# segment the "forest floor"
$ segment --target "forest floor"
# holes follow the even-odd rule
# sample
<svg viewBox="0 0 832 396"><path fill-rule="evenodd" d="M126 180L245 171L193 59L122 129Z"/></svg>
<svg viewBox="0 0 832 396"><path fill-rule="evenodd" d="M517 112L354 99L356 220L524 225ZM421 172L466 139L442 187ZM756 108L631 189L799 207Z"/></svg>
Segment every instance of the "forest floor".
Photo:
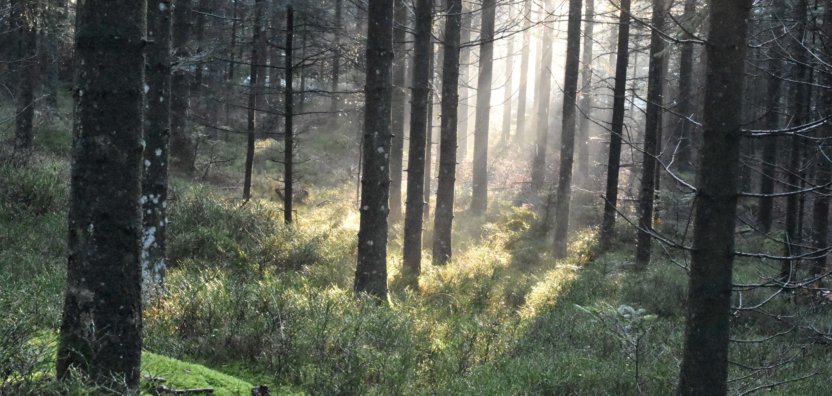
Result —
<svg viewBox="0 0 832 396"><path fill-rule="evenodd" d="M275 191L280 167L268 158L277 156L279 144L266 140L259 142L253 200L244 205L238 197L241 140L214 141L205 151L197 181L175 175L171 186L167 289L163 297L144 312L144 368L146 375L166 377L172 387L216 387L216 394L249 394L251 384L268 384L276 394L671 394L676 383L683 339L687 280L684 255L656 248L652 265L643 272L632 270L634 229L621 223L614 250L599 256L594 225L600 213L598 199L578 200L568 258L557 260L551 256L551 240L541 230L540 207L515 204L511 188L496 192L485 217L471 217L464 210L467 197L462 192L454 226L454 259L445 267L432 266L427 248L418 290L406 288L400 278L401 226L391 226L388 305L357 297L352 293L358 216L355 206L355 153L353 137L333 131L308 137L299 171L309 196L299 205L294 226L284 226ZM49 378L54 360L54 346L48 346L59 326L65 275L69 166L69 121L59 120L40 126L36 152L24 168L0 162L0 319L0 394L67 392ZM811 304L799 293L780 293L761 309L735 311L732 317L731 388L736 394L765 389L777 394L818 395L827 393L832 364L828 340L809 330L832 331L829 307ZM773 264L740 261L736 264L736 283L753 283L779 269ZM771 288L738 292L734 302L749 307L777 292ZM766 240L740 240L738 248L767 248ZM431 246L431 225L425 230L425 246ZM10 133L5 125L0 141L8 140ZM669 220L662 227L678 227Z"/></svg>

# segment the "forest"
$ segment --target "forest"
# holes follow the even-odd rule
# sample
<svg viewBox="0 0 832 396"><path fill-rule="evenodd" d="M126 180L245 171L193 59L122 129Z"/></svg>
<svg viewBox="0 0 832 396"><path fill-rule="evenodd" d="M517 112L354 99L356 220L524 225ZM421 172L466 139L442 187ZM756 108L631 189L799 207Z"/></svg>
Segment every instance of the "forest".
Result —
<svg viewBox="0 0 832 396"><path fill-rule="evenodd" d="M832 375L832 317L830 207L832 183L832 0L0 0L0 395L725 395L826 395Z"/></svg>

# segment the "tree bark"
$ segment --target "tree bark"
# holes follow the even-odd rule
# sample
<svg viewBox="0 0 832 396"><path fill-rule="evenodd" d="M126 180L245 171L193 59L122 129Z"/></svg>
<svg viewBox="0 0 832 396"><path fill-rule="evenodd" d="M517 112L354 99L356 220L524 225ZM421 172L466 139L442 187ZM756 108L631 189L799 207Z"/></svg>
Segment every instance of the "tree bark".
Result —
<svg viewBox="0 0 832 396"><path fill-rule="evenodd" d="M744 78L740 72L744 68L748 19L752 0L710 1L710 30L707 51L707 75L705 91L704 138L699 165L699 174L695 204L693 244L690 271L687 324L680 377L679 394L684 395L727 394L729 336L735 225L742 121L741 112Z"/></svg>
<svg viewBox="0 0 832 396"><path fill-rule="evenodd" d="M653 0L652 7L652 25L648 79L648 96L647 100L645 134L644 138L641 185L639 196L639 226L636 250L636 265L640 268L646 268L650 261L652 238L651 233L653 225L654 203L656 191L656 182L658 170L657 158L659 154L661 119L663 100L662 86L664 77L664 38L660 35L664 25L666 8L663 0Z"/></svg>
<svg viewBox="0 0 832 396"><path fill-rule="evenodd" d="M391 143L391 105L393 46L392 42L393 28L393 4L388 0L369 0L366 58L365 111L364 123L362 185L357 261L354 289L357 293L366 293L382 300L387 298L387 225L389 190L389 154Z"/></svg>
<svg viewBox="0 0 832 396"><path fill-rule="evenodd" d="M89 375L92 380L110 387L119 394L138 394L142 340L141 276L141 178L146 17L146 1L117 2L105 0L88 0L78 4L76 28L76 54L79 68L76 78L76 101L69 220L67 283L57 357L57 376L65 380L74 369Z"/></svg>
<svg viewBox="0 0 832 396"><path fill-rule="evenodd" d="M343 28L343 0L335 0L335 30L333 40L333 45L334 49L332 67L332 87L331 85L332 95L330 105L330 111L337 114L340 106L340 95L338 94L341 69L341 59L340 38ZM397 11L401 6L401 0L397 0L396 7ZM394 34L399 30L403 31L401 27L395 27ZM402 40L394 39L397 43L404 40L402 36ZM394 127L394 138L396 133Z"/></svg>
<svg viewBox="0 0 832 396"><path fill-rule="evenodd" d="M535 192L541 192L545 179L545 165L548 146L549 128L549 113L552 69L551 69L553 54L552 46L554 26L555 21L550 21L544 25L544 32L541 42L541 60L538 66L539 71L537 83L536 105L537 103L536 127L537 131L531 170L531 189ZM551 11L552 1L547 1L541 5L543 15Z"/></svg>
<svg viewBox="0 0 832 396"><path fill-rule="evenodd" d="M768 74L766 112L765 120L767 129L777 129L781 127L780 104L781 100L782 72L782 55L771 49L769 55ZM780 139L776 136L770 136L765 138L762 156L762 169L760 183L760 193L764 195L771 195L774 191L774 182L776 178L777 154ZM771 231L774 198L768 196L760 197L758 219L760 230L765 233ZM784 13L784 2L774 2L770 11L771 21L777 21ZM777 31L778 27L772 25L772 32ZM780 22L772 22L778 24Z"/></svg>
<svg viewBox="0 0 832 396"><path fill-rule="evenodd" d="M828 246L829 215L830 203L830 190L828 186L832 180L832 166L827 156L820 156L820 162L816 171L816 185L823 186L814 201L813 212L813 242L816 249L820 249ZM822 115L827 117L832 109L832 93L827 89L820 89L819 93L818 108L827 113ZM829 140L832 136L832 124L827 121L820 127L819 136L827 139L819 145L819 149L829 153ZM811 271L813 276L821 276L827 269L827 255L820 255L814 261ZM832 58L832 40L824 40L820 53L823 60L828 63ZM826 0L823 21L832 21L832 0ZM825 23L821 26L823 37L832 37L832 24ZM819 78L825 87L832 83L832 75L825 73ZM821 281L817 281L816 287L821 287Z"/></svg>
<svg viewBox="0 0 832 396"><path fill-rule="evenodd" d="M251 198L251 188L256 136L256 116L258 89L259 85L258 81L261 68L259 66L263 61L260 44L264 39L262 22L264 7L264 0L255 0L255 9L254 22L250 62L250 75L248 87L249 91L248 97L247 120L247 145L244 175L243 198L246 201Z"/></svg>
<svg viewBox="0 0 832 396"><path fill-rule="evenodd" d="M172 39L174 62L172 75L171 116L171 134L170 147L173 164L183 170L190 175L195 171L195 146L192 135L188 129L188 120L190 109L190 74L187 67L191 53L190 44L192 9L192 0L176 0L174 7L174 17Z"/></svg>
<svg viewBox="0 0 832 396"><path fill-rule="evenodd" d="M12 4L15 24L17 25L17 57L14 61L18 63L17 70L16 108L15 119L15 132L14 145L15 151L29 151L33 145L34 132L33 128L35 104L34 95L39 78L38 49L38 26L39 12L37 2L16 0Z"/></svg>
<svg viewBox="0 0 832 396"><path fill-rule="evenodd" d="M462 26L460 40L461 47L460 52L460 78L461 82L459 92L460 102L458 136L458 158L460 162L467 161L468 146L469 122L470 109L468 105L470 92L468 88L470 77L469 69L471 49L470 43L471 39L472 19L471 11L463 6L462 17Z"/></svg>
<svg viewBox="0 0 832 396"><path fill-rule="evenodd" d="M480 42L480 51L476 114L474 140L473 188L471 204L471 212L475 215L483 215L487 209L488 159L488 149L491 91L493 63L493 46L496 5L496 0L483 0L482 11L482 20Z"/></svg>
<svg viewBox="0 0 832 396"><path fill-rule="evenodd" d="M593 71L592 63L593 59L594 27L594 20L595 16L594 5L594 0L585 0L585 8L584 37L582 55L581 87L580 92L581 98L579 106L580 110L577 141L578 151L578 168L579 182L583 184L589 180L589 130L593 101L592 83Z"/></svg>
<svg viewBox="0 0 832 396"><path fill-rule="evenodd" d="M407 84L406 79L407 63L406 34L408 18L408 10L403 0L395 0L394 19L394 51L395 55L393 75L392 124L393 138L390 156L390 177L391 181L390 194L390 221L394 223L400 222L402 218L403 149L404 145L405 119L405 110L407 98Z"/></svg>
<svg viewBox="0 0 832 396"><path fill-rule="evenodd" d="M452 255L452 226L454 214L454 194L457 150L458 98L460 43L462 0L448 0L448 6L445 28L445 37L442 91L442 112L438 180L434 226L433 261L434 265L444 265L449 261Z"/></svg>
<svg viewBox="0 0 832 396"><path fill-rule="evenodd" d="M428 131L428 109L430 93L430 63L432 47L431 33L433 0L418 0L416 4L415 17L414 62L408 161L406 209L404 227L403 258L403 273L410 283L414 284L421 272L421 260L425 178L426 135Z"/></svg>
<svg viewBox="0 0 832 396"><path fill-rule="evenodd" d="M694 108L692 101L694 96L693 87L693 65L694 43L689 41L681 44L679 73L678 100L677 106L678 112L681 116L677 125L676 132L679 138L675 162L680 171L687 172L692 171L692 154L691 133L694 125L686 118L693 116L692 112ZM696 0L686 0L683 14L681 19L684 29L682 37L686 40L692 40L696 38L691 34L694 30L692 23L696 13Z"/></svg>
<svg viewBox="0 0 832 396"><path fill-rule="evenodd" d="M145 147L143 157L142 194L141 199L143 216L142 221L143 230L142 261L143 301L147 304L163 290L166 264L168 173L171 106L171 35L172 5L170 0L148 1L147 8L147 34L150 44L146 53L146 92L144 134Z"/></svg>
<svg viewBox="0 0 832 396"><path fill-rule="evenodd" d="M617 215L618 186L619 182L620 162L625 110L627 74L629 56L630 0L621 0L620 4L616 67L615 74L613 107L608 158L604 211L599 244L604 251L609 250L615 235L615 223Z"/></svg>
<svg viewBox="0 0 832 396"><path fill-rule="evenodd" d="M532 4L531 0L525 0L523 8L523 45L521 57L520 77L517 112L517 117L515 129L515 139L525 136L526 107L528 92L528 73L530 57L530 38L529 38L531 26L531 8Z"/></svg>
<svg viewBox="0 0 832 396"><path fill-rule="evenodd" d="M504 89L503 113L501 143L507 146L511 135L512 104L513 90L513 78L514 40L514 36L510 36L506 39L508 40L507 50L505 58L505 67L506 79ZM506 4L508 17L509 21L513 21L513 8L515 6L511 3Z"/></svg>
<svg viewBox="0 0 832 396"><path fill-rule="evenodd" d="M556 199L554 253L556 257L565 257L567 249L573 163L576 120L576 97L580 58L581 10L581 0L569 0L569 14L567 34L567 48L564 87L564 92L560 162L560 173Z"/></svg>

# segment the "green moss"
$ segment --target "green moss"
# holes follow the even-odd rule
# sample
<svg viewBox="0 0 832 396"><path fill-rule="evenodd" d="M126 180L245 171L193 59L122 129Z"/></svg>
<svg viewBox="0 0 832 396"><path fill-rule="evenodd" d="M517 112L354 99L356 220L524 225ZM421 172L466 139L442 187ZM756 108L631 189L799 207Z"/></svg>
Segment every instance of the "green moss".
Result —
<svg viewBox="0 0 832 396"><path fill-rule="evenodd" d="M221 396L244 395L250 395L253 384L244 381L197 364L185 362L146 351L142 353L143 390L149 393L153 386L145 380L149 377L160 377L166 379L165 386L178 389L189 388L204 388L209 387L214 389L214 395Z"/></svg>

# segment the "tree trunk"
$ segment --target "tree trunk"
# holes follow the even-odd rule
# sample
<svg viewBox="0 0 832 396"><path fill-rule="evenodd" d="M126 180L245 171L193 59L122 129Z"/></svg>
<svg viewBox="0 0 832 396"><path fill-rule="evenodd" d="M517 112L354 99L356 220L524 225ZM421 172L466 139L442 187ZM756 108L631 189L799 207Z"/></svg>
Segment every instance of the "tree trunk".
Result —
<svg viewBox="0 0 832 396"><path fill-rule="evenodd" d="M424 202L426 141L429 99L430 95L430 63L432 47L431 33L433 0L420 0L416 2L415 17L414 61L409 148L408 157L406 209L404 227L403 258L403 273L413 285L420 274L421 266L422 235Z"/></svg>
<svg viewBox="0 0 832 396"><path fill-rule="evenodd" d="M470 109L468 105L468 101L470 93L468 86L470 79L469 69L470 69L471 40L472 18L471 11L463 6L462 17L462 24L460 40L460 78L461 82L459 92L459 107L458 148L458 158L460 162L467 161L468 146L469 122Z"/></svg>
<svg viewBox="0 0 832 396"><path fill-rule="evenodd" d="M620 4L616 67L615 74L613 107L607 169L607 174L604 211L599 242L602 250L606 251L611 247L615 232L615 223L617 215L618 186L619 182L620 162L625 109L627 74L629 55L630 0L621 0Z"/></svg>
<svg viewBox="0 0 832 396"><path fill-rule="evenodd" d="M293 117L294 110L293 73L294 75L293 58L294 20L293 6L289 5L286 11L286 24L285 59L285 79L284 118L285 122L284 135L284 191L283 195L284 213L284 222L290 225L293 221L293 190L294 140Z"/></svg>
<svg viewBox="0 0 832 396"><path fill-rule="evenodd" d="M15 60L18 64L17 69L16 109L15 118L15 130L14 147L16 151L27 151L32 148L34 133L33 129L35 104L34 99L34 92L39 79L38 48L38 29L37 25L39 9L36 2L18 0L12 3L15 23L18 29L17 34L17 55Z"/></svg>
<svg viewBox="0 0 832 396"><path fill-rule="evenodd" d="M230 59L229 61L228 70L226 78L227 81L233 81L235 77L236 62L235 58L236 52L236 44L238 25L238 0L232 0L232 23L228 53Z"/></svg>
<svg viewBox="0 0 832 396"><path fill-rule="evenodd" d="M574 150L576 111L576 97L578 76L579 72L581 23L581 0L569 0L569 14L567 34L567 44L562 121L561 154L559 182L557 189L555 234L554 243L554 253L556 257L565 257L567 250L572 174Z"/></svg>
<svg viewBox="0 0 832 396"><path fill-rule="evenodd" d="M536 126L537 131L531 170L531 189L535 192L541 192L545 179L545 163L548 146L549 128L549 111L552 73L551 69L553 54L552 46L554 26L555 21L549 21L544 26L544 34L541 40L541 60L538 66L539 72L537 82L536 105L537 105ZM543 15L551 10L552 2L548 1L541 5Z"/></svg>
<svg viewBox="0 0 832 396"><path fill-rule="evenodd" d="M782 55L775 51L767 55L769 60L768 69L768 75L766 113L765 119L767 129L777 129L781 127L780 104L781 100L782 72ZM769 195L774 194L774 183L776 178L777 152L780 139L776 136L770 136L765 138L762 156L762 169L760 183L760 194ZM768 196L760 197L758 217L759 228L762 232L767 233L771 230L774 198ZM773 2L770 12L771 18L775 26L771 27L776 31L784 12L784 2Z"/></svg>
<svg viewBox="0 0 832 396"><path fill-rule="evenodd" d="M505 58L505 71L506 77L504 89L503 117L501 143L507 147L511 132L511 113L512 105L511 105L513 94L513 79L514 37L509 35L508 40L507 50ZM511 22L513 19L513 3L506 3L508 18Z"/></svg>
<svg viewBox="0 0 832 396"><path fill-rule="evenodd" d="M187 65L191 56L190 41L192 10L191 0L177 0L174 7L174 17L172 39L174 62L172 75L171 100L171 132L170 147L173 164L184 170L189 175L195 171L195 146L192 135L188 129L188 120L190 108L190 76Z"/></svg>
<svg viewBox="0 0 832 396"><path fill-rule="evenodd" d="M391 180L390 197L390 221L396 223L402 220L402 202L403 158L405 111L407 96L406 72L407 68L406 32L408 19L408 10L403 0L395 0L394 15L395 19L394 30L394 51L395 55L393 76L392 123L393 139L390 157L390 176Z"/></svg>
<svg viewBox="0 0 832 396"><path fill-rule="evenodd" d="M529 38L531 26L531 8L532 4L531 0L525 0L523 8L523 45L521 57L520 78L517 113L517 117L515 131L515 137L518 139L526 135L525 129L526 113L526 107L528 91L528 72L530 57L530 38Z"/></svg>
<svg viewBox="0 0 832 396"><path fill-rule="evenodd" d="M677 163L679 171L688 172L692 171L692 154L691 133L694 125L686 118L693 116L692 112L694 108L691 102L694 96L693 87L693 66L694 44L690 40L696 39L692 34L694 30L693 21L696 15L696 0L686 0L681 21L684 28L682 37L689 42L681 44L679 75L678 101L677 106L678 112L681 116L678 123L676 132L679 139L675 162Z"/></svg>
<svg viewBox="0 0 832 396"><path fill-rule="evenodd" d="M147 37L151 43L146 52L146 86L148 87L145 104L144 142L145 146L143 158L142 193L140 200L142 204L143 245L142 257L143 300L146 304L156 297L163 289L166 264L168 173L169 154L171 91L171 33L172 5L169 0L147 2Z"/></svg>
<svg viewBox="0 0 832 396"><path fill-rule="evenodd" d="M473 188L471 204L471 212L476 215L481 215L485 213L487 207L488 161L488 149L491 91L493 63L493 45L496 5L496 0L483 0L482 11L482 20L480 42L480 51L476 114L474 140Z"/></svg>
<svg viewBox="0 0 832 396"><path fill-rule="evenodd" d="M661 32L664 26L666 8L663 0L653 0L652 9L652 20L650 52L648 79L648 91L645 132L643 150L641 186L639 198L639 226L636 251L636 265L640 268L645 268L650 262L654 205L658 167L657 158L659 154L661 119L663 100L662 86L664 77L664 39Z"/></svg>
<svg viewBox="0 0 832 396"><path fill-rule="evenodd" d="M454 194L457 150L458 98L459 70L462 0L448 0L448 8L446 17L443 64L442 99L442 110L438 181L434 224L433 263L437 265L444 265L449 261L452 255L452 225L454 214Z"/></svg>
<svg viewBox="0 0 832 396"><path fill-rule="evenodd" d="M362 147L363 157L360 228L358 234L357 263L354 288L357 293L367 293L381 300L387 299L387 251L389 175L389 154L391 143L391 106L393 46L393 4L388 0L368 0L368 24L367 35L364 134Z"/></svg>
<svg viewBox="0 0 832 396"><path fill-rule="evenodd" d="M250 62L250 77L248 86L249 92L248 97L247 120L247 145L244 175L243 198L247 202L251 197L251 188L256 136L256 114L258 90L259 85L258 82L260 69L259 65L263 63L260 43L264 40L262 25L264 2L263 0L255 0L255 9L253 33Z"/></svg>
<svg viewBox="0 0 832 396"><path fill-rule="evenodd" d="M57 377L67 379L75 369L90 376L91 380L109 387L119 394L138 394L142 340L141 274L141 179L146 19L146 1L117 2L105 0L87 0L78 4L76 28L76 53L77 61L74 149L70 196L67 281L57 357Z"/></svg>
<svg viewBox="0 0 832 396"><path fill-rule="evenodd" d="M341 70L341 61L340 38L343 28L343 0L335 0L335 31L333 37L333 45L334 49L332 65L332 86L331 84L332 95L330 105L330 111L337 114L339 110L340 104L339 84ZM400 31L404 32L402 27L394 27L394 35ZM401 7L401 0L397 0L396 7L398 11ZM397 37L393 39L398 43L403 41L403 37ZM394 140L396 132L394 127Z"/></svg>
<svg viewBox="0 0 832 396"><path fill-rule="evenodd" d="M693 248L691 254L687 325L680 378L679 393L683 395L727 394L729 334L732 276L741 130L742 126L741 112L744 77L741 72L744 68L748 19L752 0L710 1L710 30L707 51L707 75L705 91L704 138L700 159L694 217Z"/></svg>
<svg viewBox="0 0 832 396"><path fill-rule="evenodd" d="M577 140L578 150L578 168L579 182L584 185L589 179L589 130L593 100L592 80L593 72L592 63L593 59L594 27L594 19L595 15L594 6L594 0L586 0L585 7L584 37L582 55L582 65L581 82L582 86L580 92L581 98L579 108L580 108L579 123Z"/></svg>
<svg viewBox="0 0 832 396"><path fill-rule="evenodd" d="M810 82L808 78L807 55L808 55L806 38L806 21L808 9L807 0L798 0L795 6L795 14L794 37L797 41L794 45L794 59L796 71L796 82L792 92L792 104L794 111L794 125L802 125L808 121L808 113L811 102L810 93L808 89ZM787 196L786 221L786 242L784 248L784 256L800 255L801 236L798 232L799 214L799 198L804 194L791 194ZM789 190L795 190L800 189L802 153L801 155L802 137L795 135L789 136L790 148L789 167L787 181ZM790 260L784 260L781 269L781 279L788 283L792 279L794 262Z"/></svg>
<svg viewBox="0 0 832 396"><path fill-rule="evenodd" d="M816 249L828 247L829 212L830 204L830 189L828 185L832 182L832 167L829 160L825 155L820 157L816 172L816 185L823 186L815 199L813 209L813 242ZM820 115L828 117L832 107L832 93L827 89L820 89L819 93L818 108L826 113ZM815 259L811 269L812 275L816 277L821 275L826 271L827 263L827 255L822 254ZM829 145L828 141L832 136L832 125L828 121L820 127L819 136L827 139L818 147L828 153ZM828 63L832 60L832 41L825 39L820 52L821 59ZM826 0L823 20L832 22L832 0ZM832 82L832 74L822 73L820 78L822 86L830 86ZM821 28L823 37L832 37L832 24L824 23ZM822 287L820 279L815 286Z"/></svg>

